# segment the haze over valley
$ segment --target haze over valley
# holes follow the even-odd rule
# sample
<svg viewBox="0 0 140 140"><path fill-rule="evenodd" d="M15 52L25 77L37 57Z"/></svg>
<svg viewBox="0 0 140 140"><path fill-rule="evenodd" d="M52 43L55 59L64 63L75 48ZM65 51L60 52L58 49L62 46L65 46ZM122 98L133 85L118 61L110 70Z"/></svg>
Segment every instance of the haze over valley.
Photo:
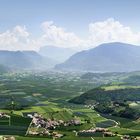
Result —
<svg viewBox="0 0 140 140"><path fill-rule="evenodd" d="M140 29L139 25L140 21L139 14L140 0L123 0L110 0L106 1L102 0L72 0L68 1L64 0L0 0L0 79L0 140L80 140L140 140Z"/></svg>

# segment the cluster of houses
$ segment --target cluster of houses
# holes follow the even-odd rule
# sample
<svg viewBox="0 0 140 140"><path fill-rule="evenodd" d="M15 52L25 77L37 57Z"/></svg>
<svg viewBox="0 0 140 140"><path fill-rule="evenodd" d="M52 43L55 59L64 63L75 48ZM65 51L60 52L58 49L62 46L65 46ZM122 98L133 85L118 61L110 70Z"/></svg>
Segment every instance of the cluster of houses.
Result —
<svg viewBox="0 0 140 140"><path fill-rule="evenodd" d="M93 109L100 103L98 102L94 103L86 105L85 106L86 108Z"/></svg>
<svg viewBox="0 0 140 140"><path fill-rule="evenodd" d="M62 138L64 135L57 132L50 132L49 130L45 129L41 131L34 131L30 130L28 133L28 135L33 135L36 136L34 135L39 136L44 136L56 138Z"/></svg>
<svg viewBox="0 0 140 140"><path fill-rule="evenodd" d="M0 118L10 118L10 116L5 113L0 113Z"/></svg>
<svg viewBox="0 0 140 140"><path fill-rule="evenodd" d="M42 115L40 115L36 113L32 114L28 114L27 116L31 118L32 118L32 123L31 121L30 127L27 134L29 135L33 135L44 136L51 137L55 139L56 138L61 138L65 135L63 134L61 134L55 131L55 129L61 126L65 127L70 126L74 126L81 125L81 121L77 119L74 119L67 121L60 120L48 119L43 118ZM111 131L106 128L103 128L97 127L87 130L82 130L78 132L74 131L76 132L76 136L96 136L98 134L102 135L104 137L111 137L116 136L116 134L111 132ZM121 137L121 140L139 140L135 137L132 137L128 135L125 135ZM0 136L0 140L15 140L15 137L11 136ZM5 113L0 113L0 118L10 118L10 116ZM51 131L52 130L54 131Z"/></svg>
<svg viewBox="0 0 140 140"><path fill-rule="evenodd" d="M121 137L121 140L139 140L135 137L132 137L128 135L125 135Z"/></svg>
<svg viewBox="0 0 140 140"><path fill-rule="evenodd" d="M93 129L87 130L85 130L79 131L77 135L80 136L96 136L97 132L99 135L99 133L104 137L112 137L118 135L111 132L111 131L105 128L97 128L99 127ZM134 137L127 135L125 135L121 137L121 140L139 140L135 137Z"/></svg>
<svg viewBox="0 0 140 140"><path fill-rule="evenodd" d="M105 137L112 137L116 135L107 129L105 128L97 128L99 127L93 129L87 130L83 130L78 132L78 135L81 136L94 136L98 133L102 134L104 138Z"/></svg>
<svg viewBox="0 0 140 140"><path fill-rule="evenodd" d="M63 126L79 125L81 124L81 121L77 119L73 119L68 121L58 120L47 119L42 117L42 116L36 113L33 115L28 115L28 117L32 118L32 126L39 128L45 128L50 130L54 130L56 127Z"/></svg>
<svg viewBox="0 0 140 140"><path fill-rule="evenodd" d="M65 126L63 127L67 126L76 125L74 126L79 125L81 124L80 120L74 119L67 121L67 122L62 120L58 120L46 119L44 118L40 115L36 113L34 115L28 114L28 117L32 118L32 120L29 131L28 132L29 135L34 135L49 136L57 138L59 138L63 137L63 134L58 134L60 133L50 131L50 130L54 130L59 127L61 126ZM36 129L32 129L33 128L37 128Z"/></svg>
<svg viewBox="0 0 140 140"><path fill-rule="evenodd" d="M16 140L14 136L0 136L0 140Z"/></svg>

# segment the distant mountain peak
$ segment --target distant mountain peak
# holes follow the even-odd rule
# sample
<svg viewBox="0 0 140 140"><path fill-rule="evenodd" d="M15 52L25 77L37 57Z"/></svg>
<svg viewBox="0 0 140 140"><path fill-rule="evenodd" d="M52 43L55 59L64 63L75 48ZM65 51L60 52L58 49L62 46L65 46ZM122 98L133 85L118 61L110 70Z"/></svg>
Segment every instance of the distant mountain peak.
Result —
<svg viewBox="0 0 140 140"><path fill-rule="evenodd" d="M102 44L94 48L84 51L82 51L73 55L68 60L61 64L56 66L55 68L57 69L66 70L90 71L107 72L129 71L131 71L140 70L140 47L139 47L135 45L127 44L118 42L114 42L112 43L108 43Z"/></svg>
<svg viewBox="0 0 140 140"><path fill-rule="evenodd" d="M5 50L3 51L4 50L0 51L0 65L3 65L9 68L14 69L23 69L21 70L28 69L46 69L54 66L55 65L51 63L53 63L52 60L46 57L44 57L39 54L35 51L7 51Z"/></svg>

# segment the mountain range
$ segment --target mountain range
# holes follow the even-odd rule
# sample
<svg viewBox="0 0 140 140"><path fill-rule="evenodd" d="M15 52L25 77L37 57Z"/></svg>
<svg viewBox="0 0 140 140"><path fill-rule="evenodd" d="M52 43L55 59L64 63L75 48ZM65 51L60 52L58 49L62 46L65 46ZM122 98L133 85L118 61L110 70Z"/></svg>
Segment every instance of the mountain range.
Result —
<svg viewBox="0 0 140 140"><path fill-rule="evenodd" d="M136 71L140 70L140 46L136 46L134 45L116 42L112 43L108 43L100 45L94 48L76 53L75 54L73 50L61 48L50 46L45 47L41 48L39 52L33 51L0 51L0 61L1 69L9 68L10 69L46 69L51 68L55 66L56 71L57 70L85 71L104 72L121 72ZM60 64L58 63L61 62Z"/></svg>
<svg viewBox="0 0 140 140"><path fill-rule="evenodd" d="M109 43L103 44L91 49L82 51L77 53L73 55L67 60L63 63L59 64L55 66L55 69L64 70L86 71L103 72L114 72L131 71L135 71L140 70L140 46L136 46L134 45L116 42L112 43Z"/></svg>
<svg viewBox="0 0 140 140"><path fill-rule="evenodd" d="M49 68L52 64L53 63L50 58L42 57L41 55L34 51L0 51L0 65L4 66L2 67L7 67L11 69L36 69Z"/></svg>

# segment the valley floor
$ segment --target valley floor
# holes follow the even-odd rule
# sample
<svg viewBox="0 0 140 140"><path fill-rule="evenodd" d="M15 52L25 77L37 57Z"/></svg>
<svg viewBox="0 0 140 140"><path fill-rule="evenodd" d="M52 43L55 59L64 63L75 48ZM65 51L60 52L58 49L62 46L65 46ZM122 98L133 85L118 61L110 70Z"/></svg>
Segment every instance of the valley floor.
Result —
<svg viewBox="0 0 140 140"><path fill-rule="evenodd" d="M0 135L6 137L13 136L17 140L52 140L50 139L66 140L121 140L122 137L128 137L127 140L132 139L130 140L140 139L140 120L121 118L123 117L118 117L107 114L102 114L95 110L93 100L89 100L88 101L89 104L92 101L92 105L81 105L68 102L69 100L103 84L106 90L110 90L114 89L116 90L128 87L137 90L139 90L140 86L140 81L132 81L135 83L130 83L133 73L124 74L126 73L116 74L94 74L92 80L87 78L91 78L92 74L83 76L83 74L71 73L55 73L57 72L39 73L25 72L23 73L9 73L4 75L0 75ZM139 111L140 102L131 101L130 104L130 108L135 109ZM126 76L128 81L128 85L124 84L121 85L122 80L126 80ZM114 85L107 86L105 84L112 82ZM113 83L118 82L117 86ZM123 108L117 108L122 110ZM95 132L88 132L93 131Z"/></svg>

